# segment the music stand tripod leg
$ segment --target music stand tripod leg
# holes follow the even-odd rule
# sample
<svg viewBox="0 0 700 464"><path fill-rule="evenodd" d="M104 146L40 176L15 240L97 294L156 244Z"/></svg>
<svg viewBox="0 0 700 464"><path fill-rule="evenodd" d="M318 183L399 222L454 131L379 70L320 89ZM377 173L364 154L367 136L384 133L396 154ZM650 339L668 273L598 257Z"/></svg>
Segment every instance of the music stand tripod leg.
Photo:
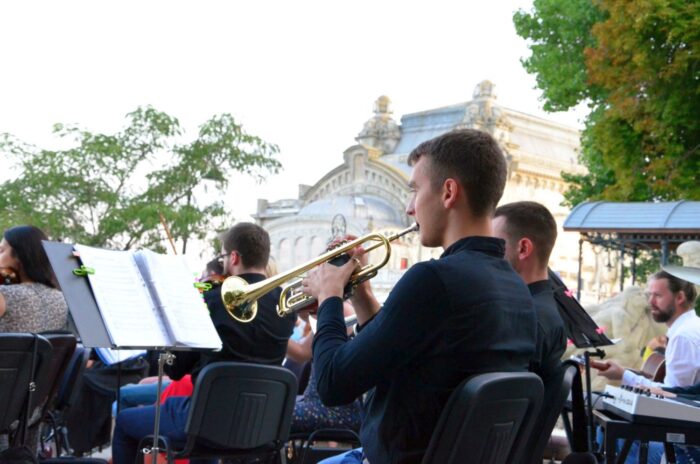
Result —
<svg viewBox="0 0 700 464"><path fill-rule="evenodd" d="M143 455L152 454L154 457L154 463L160 451L159 444L160 421L161 405L161 399L162 381L164 373L164 364L172 365L175 358L175 355L167 351L159 354L158 363L157 397L155 407L154 431L153 438L153 443L150 449L145 447L142 451Z"/></svg>
<svg viewBox="0 0 700 464"><path fill-rule="evenodd" d="M639 461L637 462L645 464L648 462L648 449L649 445L648 441L644 440L642 440L639 445Z"/></svg>
<svg viewBox="0 0 700 464"><path fill-rule="evenodd" d="M591 380L590 357L595 356L601 358L601 359L605 357L605 352L600 349L596 349L596 351L592 353L588 351L584 352L585 375L586 379L586 410L588 426L588 451L594 453L598 447L594 446L596 433L593 415L592 393Z"/></svg>
<svg viewBox="0 0 700 464"><path fill-rule="evenodd" d="M669 464L676 464L676 460L675 451L674 445L672 443L664 442L664 447L666 458L666 463Z"/></svg>

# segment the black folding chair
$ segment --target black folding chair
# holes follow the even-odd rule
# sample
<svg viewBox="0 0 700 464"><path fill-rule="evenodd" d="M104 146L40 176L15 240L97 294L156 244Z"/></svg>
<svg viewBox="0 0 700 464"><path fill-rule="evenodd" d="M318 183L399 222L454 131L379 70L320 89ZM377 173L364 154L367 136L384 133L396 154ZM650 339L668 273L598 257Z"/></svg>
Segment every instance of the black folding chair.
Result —
<svg viewBox="0 0 700 464"><path fill-rule="evenodd" d="M53 439L55 443L56 456L60 456L64 454L68 455L72 455L73 451L69 443L68 432L65 419L65 415L68 409L73 405L78 392L82 383L83 374L86 368L90 351L81 345L77 345L64 372L57 392L51 407L47 411L44 420L48 426L48 430L44 437L45 443Z"/></svg>
<svg viewBox="0 0 700 464"><path fill-rule="evenodd" d="M33 411L40 403L39 395L34 394L34 390L42 385L47 377L52 348L49 342L42 336L26 333L0 333L0 433L9 433L12 437L10 442L12 446L19 446L24 444L25 436L25 427L28 423L27 411ZM30 399L30 383L32 383L31 404L27 404Z"/></svg>
<svg viewBox="0 0 700 464"><path fill-rule="evenodd" d="M48 370L44 382L38 386L36 393L39 401L43 402L43 409L41 417L39 419L43 418L47 410L52 407L61 384L66 370L71 361L72 356L76 348L77 340L73 334L63 333L45 333L41 335L48 340L52 348L52 352L49 361Z"/></svg>
<svg viewBox="0 0 700 464"><path fill-rule="evenodd" d="M281 367L232 362L221 362L208 365L199 374L192 399L186 426L187 440L183 447L177 448L164 437L160 437L159 442L166 452L169 464L180 458L255 458L262 462L285 462L284 445L288 440L298 383L293 373ZM154 437L150 436L140 440L139 449L151 446ZM143 455L139 457L143 463Z"/></svg>
<svg viewBox="0 0 700 464"><path fill-rule="evenodd" d="M544 386L544 402L547 406L545 411L540 414L534 426L533 432L530 437L526 446L527 452L522 462L526 464L542 464L544 451L561 412L568 397L571 391L574 378L577 374L579 369L578 364L572 361L565 361L559 370L558 374L549 379Z"/></svg>
<svg viewBox="0 0 700 464"><path fill-rule="evenodd" d="M539 414L543 396L543 386L539 377L532 373L488 373L475 376L464 381L451 395L437 424L422 462L424 464L461 464L467 462L486 464L512 463L520 460L537 414Z"/></svg>
<svg viewBox="0 0 700 464"><path fill-rule="evenodd" d="M311 361L303 362L298 362L293 360L289 358L286 358L282 365L284 367L293 372L297 379L298 389L298 394L301 395L305 390L309 380L311 368Z"/></svg>

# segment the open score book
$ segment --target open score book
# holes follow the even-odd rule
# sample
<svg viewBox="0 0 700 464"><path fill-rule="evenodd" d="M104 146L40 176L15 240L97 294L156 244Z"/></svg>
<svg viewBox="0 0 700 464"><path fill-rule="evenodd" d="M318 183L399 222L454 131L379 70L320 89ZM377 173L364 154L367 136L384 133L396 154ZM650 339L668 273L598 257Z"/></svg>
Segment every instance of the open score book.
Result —
<svg viewBox="0 0 700 464"><path fill-rule="evenodd" d="M135 348L162 348L185 347L209 349L220 349L222 345L220 338L209 315L209 311L194 284L193 274L189 271L182 256L158 254L149 250L133 251L106 250L82 245L74 245L83 264L95 270L94 274L88 274L89 282L102 317L114 347Z"/></svg>

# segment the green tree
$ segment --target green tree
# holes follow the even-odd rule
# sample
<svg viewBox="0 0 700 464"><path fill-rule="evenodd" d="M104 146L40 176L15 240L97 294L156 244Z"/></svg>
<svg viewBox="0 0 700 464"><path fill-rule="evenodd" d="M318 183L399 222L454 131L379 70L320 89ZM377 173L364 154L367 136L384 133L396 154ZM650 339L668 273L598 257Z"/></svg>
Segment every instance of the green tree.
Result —
<svg viewBox="0 0 700 464"><path fill-rule="evenodd" d="M215 116L201 126L197 139L189 143L182 143L183 134L177 119L150 107L142 107L127 115L128 124L122 131L112 135L94 133L71 126L55 125L54 132L66 141L71 148L56 150L39 149L5 133L0 140L0 150L19 174L17 178L3 183L0 201L0 228L28 222L40 226L51 238L90 245L126 249L136 246L161 250L163 236L160 215L165 219L174 239L181 241L183 254L190 239L205 237L206 233L217 228L227 216L221 198L232 172L241 172L254 176L260 181L264 172L277 173L282 165L274 158L279 148L245 132L230 114ZM216 195L213 201L205 202L200 199L205 184L212 189L207 196Z"/></svg>
<svg viewBox="0 0 700 464"><path fill-rule="evenodd" d="M590 199L631 200L651 200L700 199L700 185L695 178L700 166L700 40L700 2L679 0L535 0L532 12L518 11L513 18L518 34L530 41L531 57L523 61L525 68L536 75L547 110L565 110L585 101L591 108L582 136L581 162L589 169L587 175L564 175L573 185L565 197L571 205Z"/></svg>

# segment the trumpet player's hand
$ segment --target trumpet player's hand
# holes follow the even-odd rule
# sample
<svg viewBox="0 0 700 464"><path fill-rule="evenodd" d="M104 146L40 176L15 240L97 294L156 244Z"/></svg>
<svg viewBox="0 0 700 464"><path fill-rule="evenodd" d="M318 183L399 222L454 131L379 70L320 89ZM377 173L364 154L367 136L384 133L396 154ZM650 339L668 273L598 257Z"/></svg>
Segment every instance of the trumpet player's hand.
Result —
<svg viewBox="0 0 700 464"><path fill-rule="evenodd" d="M351 257L358 260L358 270L368 265L368 258L366 252L362 246L358 246L349 253ZM358 239L356 235L349 234L343 237L333 240L328 247L329 250L337 247L347 242ZM357 285L354 294L365 292L371 292L371 288L369 280L367 280Z"/></svg>
<svg viewBox="0 0 700 464"><path fill-rule="evenodd" d="M336 266L325 262L313 270L309 272L308 276L302 281L302 287L305 294L310 295L316 298L320 305L325 299L336 296L342 298L344 293L344 288L349 280L351 275L361 268L361 256L364 252L362 250L355 249L350 252L351 259L341 266Z"/></svg>

